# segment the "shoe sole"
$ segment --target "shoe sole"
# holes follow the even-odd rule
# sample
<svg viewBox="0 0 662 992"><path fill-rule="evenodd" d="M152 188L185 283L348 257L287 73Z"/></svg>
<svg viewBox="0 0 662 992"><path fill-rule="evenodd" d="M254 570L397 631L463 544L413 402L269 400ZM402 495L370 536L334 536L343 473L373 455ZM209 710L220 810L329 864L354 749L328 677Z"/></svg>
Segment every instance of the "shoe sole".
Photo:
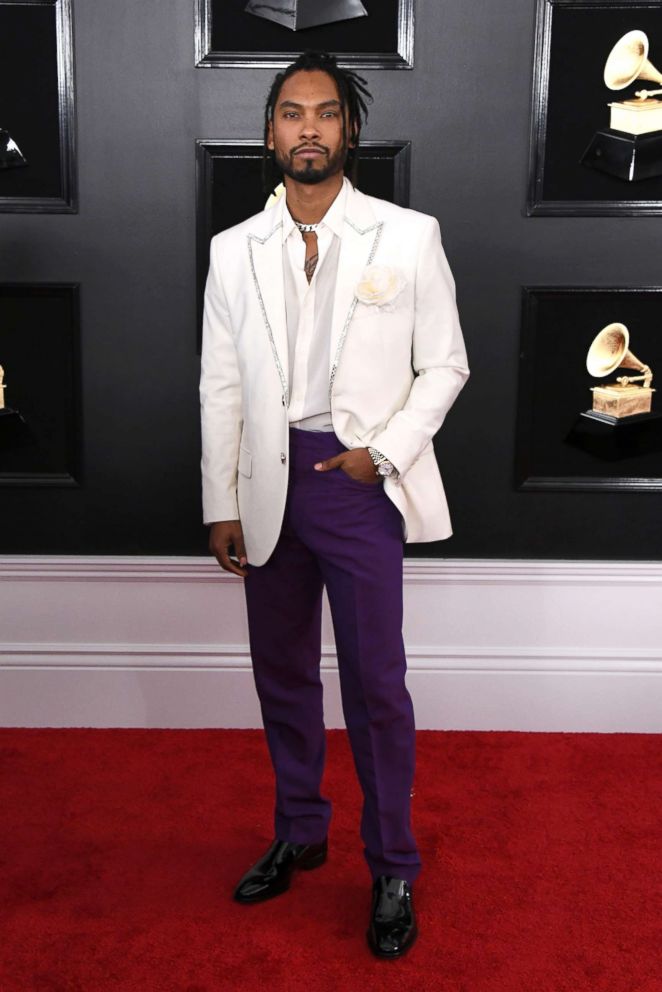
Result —
<svg viewBox="0 0 662 992"><path fill-rule="evenodd" d="M253 904L266 901L280 895L289 890L291 883L291 878L296 870L310 871L321 866L327 861L327 851L325 850L320 852L306 861L296 864L292 873L288 878L285 885L276 889L269 890L264 894L253 897L246 898L237 896L235 892L233 897L235 901L241 904Z"/></svg>

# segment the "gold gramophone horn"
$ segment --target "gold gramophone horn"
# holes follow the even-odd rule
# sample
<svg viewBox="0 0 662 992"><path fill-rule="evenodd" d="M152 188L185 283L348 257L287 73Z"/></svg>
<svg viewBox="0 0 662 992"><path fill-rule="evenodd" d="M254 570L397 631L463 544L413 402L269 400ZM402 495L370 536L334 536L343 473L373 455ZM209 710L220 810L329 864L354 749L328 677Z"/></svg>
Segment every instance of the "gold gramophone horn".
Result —
<svg viewBox="0 0 662 992"><path fill-rule="evenodd" d="M611 323L603 328L594 339L588 351L586 363L589 373L595 377L603 377L609 374L619 367L635 369L640 371L649 370L649 367L639 360L629 349L629 331L623 323Z"/></svg>
<svg viewBox="0 0 662 992"><path fill-rule="evenodd" d="M648 59L649 42L646 33L640 30L632 30L621 37L611 50L606 62L604 72L604 81L608 88L615 90L624 89L637 79L649 80L662 84L662 75Z"/></svg>

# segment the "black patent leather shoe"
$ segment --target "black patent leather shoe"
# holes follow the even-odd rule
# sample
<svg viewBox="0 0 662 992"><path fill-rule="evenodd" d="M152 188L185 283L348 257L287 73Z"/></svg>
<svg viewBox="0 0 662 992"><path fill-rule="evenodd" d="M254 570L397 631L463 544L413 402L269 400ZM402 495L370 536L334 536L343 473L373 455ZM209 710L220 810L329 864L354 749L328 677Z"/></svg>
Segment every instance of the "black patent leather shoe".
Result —
<svg viewBox="0 0 662 992"><path fill-rule="evenodd" d="M292 875L295 869L310 870L321 866L327 859L327 839L320 843L307 845L286 842L276 839L268 850L243 877L234 892L234 899L241 903L253 903L263 901L281 894L289 888Z"/></svg>
<svg viewBox="0 0 662 992"><path fill-rule="evenodd" d="M388 876L380 876L373 883L373 897L370 924L367 934L368 943L373 953L382 958L398 958L413 945L418 933L414 913L411 887L406 881Z"/></svg>

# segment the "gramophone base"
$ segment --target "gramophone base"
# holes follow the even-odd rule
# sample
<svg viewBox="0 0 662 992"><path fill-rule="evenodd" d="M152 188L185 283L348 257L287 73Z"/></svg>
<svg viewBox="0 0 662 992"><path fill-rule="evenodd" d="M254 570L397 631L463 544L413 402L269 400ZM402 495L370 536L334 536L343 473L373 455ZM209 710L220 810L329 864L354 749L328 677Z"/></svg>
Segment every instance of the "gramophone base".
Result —
<svg viewBox="0 0 662 992"><path fill-rule="evenodd" d="M593 412L605 414L618 419L651 413L652 397L655 390L651 388L646 388L631 384L622 386L615 384L591 387L593 395Z"/></svg>
<svg viewBox="0 0 662 992"><path fill-rule="evenodd" d="M294 31L364 16L368 13L361 0L283 0L278 4L270 4L257 0L249 0L245 8L246 12L277 23Z"/></svg>
<svg viewBox="0 0 662 992"><path fill-rule="evenodd" d="M641 414L625 418L617 418L591 409L581 413L565 440L565 442L605 461L617 461L628 458L662 451L662 413Z"/></svg>
<svg viewBox="0 0 662 992"><path fill-rule="evenodd" d="M31 442L31 433L25 421L19 412L11 408L0 408L0 471L2 464L2 449L6 450L17 447L21 447Z"/></svg>
<svg viewBox="0 0 662 992"><path fill-rule="evenodd" d="M662 175L662 130L640 135L634 135L609 128L597 132L582 157L581 164L623 180L634 182L656 177Z"/></svg>

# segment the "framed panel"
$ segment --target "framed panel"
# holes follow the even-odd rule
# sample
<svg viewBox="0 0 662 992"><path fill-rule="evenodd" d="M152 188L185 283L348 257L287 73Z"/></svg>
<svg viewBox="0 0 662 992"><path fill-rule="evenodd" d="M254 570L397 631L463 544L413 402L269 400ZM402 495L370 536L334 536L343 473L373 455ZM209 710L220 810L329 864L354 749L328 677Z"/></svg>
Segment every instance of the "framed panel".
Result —
<svg viewBox="0 0 662 992"><path fill-rule="evenodd" d="M0 0L0 91L4 95L0 111L0 212L16 212L72 213L77 211L75 160L75 122L71 0Z"/></svg>
<svg viewBox="0 0 662 992"><path fill-rule="evenodd" d="M612 115L609 104L631 101L639 91L659 88L662 84L638 75L647 44L650 61L662 64L662 1L645 0L538 0L536 32L527 215L649 215L662 213L662 102L657 105L657 113L646 118L641 105L616 119L620 128L611 129ZM636 56L633 31L642 47L642 59ZM606 63L616 47L608 72L610 86L605 80ZM652 133L630 133L642 126L656 129ZM649 110L654 108L654 98L646 100Z"/></svg>
<svg viewBox="0 0 662 992"><path fill-rule="evenodd" d="M0 362L4 375L4 406L0 411L0 486L78 486L80 479L80 390L78 285L72 284L41 284L0 284Z"/></svg>
<svg viewBox="0 0 662 992"><path fill-rule="evenodd" d="M593 387L604 387L624 375L639 376L636 370L619 366L597 378L587 371L587 355L599 332L614 322L624 325L629 333L629 349L656 373L662 373L662 288L572 288L526 287L523 291L523 308L516 449L516 487L528 491L619 491L662 490L662 399L653 382L651 413L617 418L593 413Z"/></svg>
<svg viewBox="0 0 662 992"><path fill-rule="evenodd" d="M195 46L197 67L247 67L284 68L306 49L319 49L334 53L341 65L355 69L413 69L414 25L414 0L361 0L367 15L293 30L268 18L269 14L259 16L246 10L248 0L196 0ZM288 0L280 9L295 10L297 3L304 7L304 0ZM279 8L252 3L256 11L262 6L273 11ZM305 0L312 11L319 0ZM334 0L326 0L326 7L333 10Z"/></svg>
<svg viewBox="0 0 662 992"><path fill-rule="evenodd" d="M198 348L201 343L202 314L204 290L209 264L209 243L215 234L244 220L263 209L267 198L262 191L261 169L263 144L259 141L198 140L196 144L197 190L197 260ZM360 145L359 188L366 193L406 207L409 203L411 143L407 141L362 141Z"/></svg>

